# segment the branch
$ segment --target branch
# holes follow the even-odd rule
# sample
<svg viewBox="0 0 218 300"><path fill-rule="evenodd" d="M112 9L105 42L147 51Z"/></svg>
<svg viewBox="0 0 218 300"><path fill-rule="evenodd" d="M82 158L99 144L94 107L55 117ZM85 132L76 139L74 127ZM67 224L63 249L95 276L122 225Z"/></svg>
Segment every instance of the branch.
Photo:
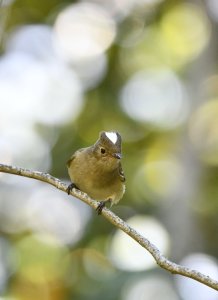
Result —
<svg viewBox="0 0 218 300"><path fill-rule="evenodd" d="M122 230L132 238L150 253L153 257L158 265L162 268L174 274L178 274L187 277L191 278L203 284L216 290L218 290L218 282L210 277L201 273L201 272L182 266L172 262L162 255L158 248L154 245L147 239L140 234L112 212L109 209L105 208L102 211L102 215L109 221L118 228ZM0 165L0 172L8 173L12 174L31 178L45 182L52 185L58 189L67 192L67 185L49 174L36 171L31 171L27 169L1 164ZM90 198L87 194L73 188L71 195L81 200L90 206L95 209L98 207L99 204L100 203Z"/></svg>

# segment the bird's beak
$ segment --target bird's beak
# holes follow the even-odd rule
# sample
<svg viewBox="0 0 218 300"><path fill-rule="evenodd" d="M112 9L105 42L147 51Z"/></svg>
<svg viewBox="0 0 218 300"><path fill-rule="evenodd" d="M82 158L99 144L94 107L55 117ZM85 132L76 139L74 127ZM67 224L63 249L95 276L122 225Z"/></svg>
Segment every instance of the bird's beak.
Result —
<svg viewBox="0 0 218 300"><path fill-rule="evenodd" d="M122 157L121 153L115 153L113 154L112 155L112 156L118 159L121 159Z"/></svg>

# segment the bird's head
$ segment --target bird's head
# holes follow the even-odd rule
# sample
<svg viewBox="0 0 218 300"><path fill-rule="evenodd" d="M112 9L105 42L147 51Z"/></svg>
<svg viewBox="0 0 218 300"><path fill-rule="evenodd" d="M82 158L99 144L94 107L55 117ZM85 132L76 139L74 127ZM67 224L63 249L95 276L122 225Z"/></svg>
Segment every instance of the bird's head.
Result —
<svg viewBox="0 0 218 300"><path fill-rule="evenodd" d="M100 132L99 137L94 146L94 151L96 155L104 164L108 164L112 167L118 165L121 158L122 157L121 152L121 137L119 133L117 132L110 132L102 131L104 132Z"/></svg>

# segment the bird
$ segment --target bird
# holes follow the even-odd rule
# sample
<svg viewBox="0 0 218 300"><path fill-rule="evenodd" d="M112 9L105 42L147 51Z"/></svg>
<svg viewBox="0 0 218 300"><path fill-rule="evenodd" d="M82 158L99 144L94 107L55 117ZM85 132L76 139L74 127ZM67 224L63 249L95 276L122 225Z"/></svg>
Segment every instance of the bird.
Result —
<svg viewBox="0 0 218 300"><path fill-rule="evenodd" d="M121 151L121 136L118 132L110 131L103 131L99 133L99 139L91 146L77 150L70 158L67 162L68 173L72 183L68 186L67 191L69 195L71 191L74 188L78 189L88 194L91 198L101 202L96 209L99 215L100 215L106 203L110 203L110 206L117 204L122 197L125 191L125 176L122 168L121 161L122 156Z"/></svg>

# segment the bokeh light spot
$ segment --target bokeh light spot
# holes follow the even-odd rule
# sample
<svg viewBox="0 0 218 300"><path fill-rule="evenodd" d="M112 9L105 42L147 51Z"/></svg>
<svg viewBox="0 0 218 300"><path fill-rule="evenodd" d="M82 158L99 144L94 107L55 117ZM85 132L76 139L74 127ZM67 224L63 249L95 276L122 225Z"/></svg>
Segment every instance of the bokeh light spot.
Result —
<svg viewBox="0 0 218 300"><path fill-rule="evenodd" d="M66 266L63 262L63 258L67 253L67 249L60 244L53 240L48 236L41 239L39 237L33 235L31 236L27 236L20 240L16 245L16 249L19 262L18 271L19 275L24 279L33 283L41 283L58 279L61 277L65 270Z"/></svg>
<svg viewBox="0 0 218 300"><path fill-rule="evenodd" d="M66 60L71 62L89 59L91 57L95 57L101 54L110 47L115 37L116 31L116 27L114 21L103 7L93 3L84 2L71 5L64 9L57 17L54 29L57 49Z"/></svg>
<svg viewBox="0 0 218 300"><path fill-rule="evenodd" d="M179 300L173 288L170 284L165 278L161 278L160 276L151 276L143 278L142 276L139 280L129 280L124 286L122 292L122 300L152 300L156 299L167 300Z"/></svg>
<svg viewBox="0 0 218 300"><path fill-rule="evenodd" d="M82 236L84 232L86 225L90 218L90 212L88 208L83 205L81 206L73 200L69 201L68 195L62 195L60 192L59 194L55 191L49 187L42 187L38 186L37 190L33 193L28 203L27 212L26 212L28 220L29 227L38 234L42 234L44 232L51 235L55 239L57 239L60 243L69 245L77 242Z"/></svg>
<svg viewBox="0 0 218 300"><path fill-rule="evenodd" d="M145 251L145 249L138 244L127 235L121 231L116 231L112 239L110 247L110 255L113 262L117 267L123 270L134 271L139 271L155 267L156 263L151 255ZM161 224L157 220L152 217L140 215L137 215L127 220L127 223L157 246L161 252L166 254L169 249L169 237L167 232Z"/></svg>
<svg viewBox="0 0 218 300"><path fill-rule="evenodd" d="M218 113L218 99L214 99L207 102L200 106L196 112L192 116L190 120L190 138L193 145L198 152L199 156L205 163L213 165L218 165L218 117L217 119Z"/></svg>
<svg viewBox="0 0 218 300"><path fill-rule="evenodd" d="M199 6L192 3L182 3L171 8L164 16L161 25L162 33L165 39L167 44L171 50L174 57L185 62L195 58L205 47L208 43L210 36L210 24L208 19L204 11Z"/></svg>
<svg viewBox="0 0 218 300"><path fill-rule="evenodd" d="M50 27L44 26L31 25L22 27L11 34L8 44L8 53L0 58L0 91L1 95L0 104L5 115L3 119L2 125L14 125L16 122L19 127L33 124L36 122L40 122L51 125L66 123L70 119L77 116L82 107L83 101L83 91L78 77L75 72L58 59L52 46L52 32Z"/></svg>
<svg viewBox="0 0 218 300"><path fill-rule="evenodd" d="M126 84L121 92L120 98L120 102L123 109L130 117L140 122L147 122L154 126L159 126L162 128L172 128L179 125L184 122L187 114L188 106L187 100L185 96L184 89L181 82L172 71L163 69L158 71L142 71L134 75Z"/></svg>
<svg viewBox="0 0 218 300"><path fill-rule="evenodd" d="M196 281L191 280L188 278L180 276L175 278L182 299L185 300L206 300L204 299L211 300L217 300L218 298L217 291L214 290ZM180 264L184 265L193 269L198 270L205 274L209 274L211 278L218 279L218 265L216 260L212 257L203 253L194 253L189 255L182 260Z"/></svg>

